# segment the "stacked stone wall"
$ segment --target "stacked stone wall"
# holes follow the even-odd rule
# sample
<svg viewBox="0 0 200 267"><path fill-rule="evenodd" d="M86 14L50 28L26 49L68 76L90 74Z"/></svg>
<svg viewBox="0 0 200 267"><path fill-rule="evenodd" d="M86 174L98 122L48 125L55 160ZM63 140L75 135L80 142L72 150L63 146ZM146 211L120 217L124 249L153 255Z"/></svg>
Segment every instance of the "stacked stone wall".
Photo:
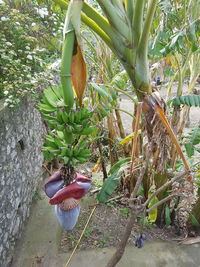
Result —
<svg viewBox="0 0 200 267"><path fill-rule="evenodd" d="M38 186L40 184L42 177L42 166L43 158L41 150L43 142L44 127L39 113L35 108L33 103L27 98L25 98L16 109L3 108L0 112L0 266L5 267L9 266L13 253L16 241L20 237L23 227L25 221L29 215L31 203Z"/></svg>

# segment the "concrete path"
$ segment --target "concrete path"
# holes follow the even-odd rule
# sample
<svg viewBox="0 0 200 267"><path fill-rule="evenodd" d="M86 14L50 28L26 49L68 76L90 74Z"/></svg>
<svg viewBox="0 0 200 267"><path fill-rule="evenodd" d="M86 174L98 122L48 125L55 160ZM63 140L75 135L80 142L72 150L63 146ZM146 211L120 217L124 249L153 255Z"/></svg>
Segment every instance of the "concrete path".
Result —
<svg viewBox="0 0 200 267"><path fill-rule="evenodd" d="M59 253L58 248L61 232L61 230L58 224L52 207L48 204L48 200L42 192L41 198L33 206L31 214L20 240L17 245L13 261L12 267L63 267L69 256L69 254ZM187 246L181 246L164 242L146 242L144 249L138 249L133 246L127 247L123 258L117 266L120 267L161 267L165 266L172 267L200 267L200 245L198 244ZM105 249L94 249L82 251L77 251L72 259L71 263L67 266L72 267L104 267L114 251L114 248L107 248Z"/></svg>

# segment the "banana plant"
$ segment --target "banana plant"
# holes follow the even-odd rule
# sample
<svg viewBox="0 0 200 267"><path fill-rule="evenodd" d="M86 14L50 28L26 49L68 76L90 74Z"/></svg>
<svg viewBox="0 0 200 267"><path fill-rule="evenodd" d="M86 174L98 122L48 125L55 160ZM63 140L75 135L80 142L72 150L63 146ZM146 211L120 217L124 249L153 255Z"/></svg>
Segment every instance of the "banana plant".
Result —
<svg viewBox="0 0 200 267"><path fill-rule="evenodd" d="M148 47L151 31L154 21L155 15L161 14L159 8L163 4L162 0L158 5L158 0L152 0L147 3L145 0L127 1L118 1L96 0L103 12L104 16L87 3L82 1L76 1L76 3L82 3L82 10L79 9L82 21L99 36L108 46L118 58L126 71L129 78L133 86L132 88L137 96L138 100L142 102L143 122L146 135L149 143L149 147L152 152L151 156L153 160L155 171L160 172L165 172L166 164L169 160L169 136L176 145L178 152L184 163L187 170L190 167L186 161L175 136L166 118L165 113L167 108L164 100L160 97L158 92L152 92L148 60ZM72 11L72 5L75 1L52 0L63 8ZM176 7L179 5L178 1L175 1ZM189 181L192 178L188 177Z"/></svg>
<svg viewBox="0 0 200 267"><path fill-rule="evenodd" d="M83 103L83 97L87 81L86 66L82 53L80 35L80 11L82 7L82 2L76 2L72 1L66 16L63 34L63 46L60 75L61 85L45 89L39 108L43 114L43 117L47 120L51 130L46 136L46 140L43 149L48 160L51 160L56 157L64 165L48 179L44 186L44 190L46 194L50 199L49 203L55 206L55 213L60 224L65 230L72 230L76 223L80 212L79 200L88 192L91 186L91 180L76 172L74 168L78 163L84 163L88 159L91 152L88 148L90 140L89 136L96 131L96 127L92 121L93 111Z"/></svg>
<svg viewBox="0 0 200 267"><path fill-rule="evenodd" d="M91 152L88 148L89 142L89 136L96 131L96 127L92 121L93 111L82 102L83 97L86 85L86 67L79 42L80 42L79 29L80 26L77 22L77 13L72 14L69 9L67 13L64 30L64 36L62 57L61 64L61 71L60 75L61 79L61 85L45 89L39 108L43 114L43 116L48 122L51 130L46 136L45 144L43 148L47 160L51 160L56 156L60 162L61 162L70 170L78 164L76 163L84 163L88 158ZM81 8L80 4L77 8ZM74 92L76 95L76 99L74 94Z"/></svg>
<svg viewBox="0 0 200 267"><path fill-rule="evenodd" d="M145 127L149 141L152 147L152 151L157 151L157 155L161 160L157 162L156 169L162 170L161 169L165 168L167 160L165 150L162 144L167 143L168 137L163 129L162 122L160 125L159 130L153 131L156 121L153 119L156 113L156 104L165 110L166 106L162 98L158 94L152 93L148 61L148 41L150 36L150 32L158 1L156 0L152 0L147 4L145 0L127 1L113 1L97 0L97 2L105 15L100 14L97 10L84 1L76 1L76 3L82 3L82 10L79 9L82 21L100 37L117 57L123 66L132 84L132 88L137 96L139 101L143 101L143 113L145 120ZM57 4L58 4L63 8L76 12L71 8L74 1L52 0ZM160 130L159 138L155 137Z"/></svg>
<svg viewBox="0 0 200 267"><path fill-rule="evenodd" d="M142 0L128 0L124 1L120 0L113 1L109 0L96 0L102 10L102 14L85 1L80 0L76 1L54 0L52 1L64 9L68 9L69 16L65 27L64 36L65 36L61 78L64 102L70 113L74 107L74 98L73 94L72 81L76 76L70 73L72 59L74 54L79 56L77 61L82 62L81 57L79 40L80 38L77 30L77 25L79 22L79 18L102 39L117 57L123 66L133 86L132 87L138 99L142 104L143 122L144 126L143 136L146 135L148 139L148 147L151 152L152 163L152 167L158 174L165 171L169 157L170 139L175 144L187 170L191 169L190 168L182 152L175 136L165 115L166 109L166 105L163 99L159 96L158 92L153 92L152 90L148 59L148 48L152 26L154 25L154 19L157 15L158 22L162 15L160 7L170 1L164 1L152 0L148 1ZM77 107L81 108L81 94L77 93L78 101ZM179 10L179 0L174 1L176 9ZM179 41L182 39L174 35L174 41ZM72 138L67 135L67 142L71 142ZM136 153L133 153L132 162L134 163ZM187 178L190 182L192 179L190 175ZM73 84L79 84L77 80ZM77 91L75 85L73 90ZM186 15L183 19L187 19Z"/></svg>

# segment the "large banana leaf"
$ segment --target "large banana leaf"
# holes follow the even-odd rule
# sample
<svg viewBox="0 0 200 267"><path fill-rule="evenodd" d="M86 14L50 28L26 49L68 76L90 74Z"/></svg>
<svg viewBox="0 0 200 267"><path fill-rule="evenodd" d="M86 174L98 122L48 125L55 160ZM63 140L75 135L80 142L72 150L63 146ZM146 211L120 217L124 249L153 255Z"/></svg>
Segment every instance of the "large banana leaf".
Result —
<svg viewBox="0 0 200 267"><path fill-rule="evenodd" d="M194 154L195 150L199 151L198 150L198 148L194 147L200 143L200 127L197 126L196 128L192 129L192 130L189 134L189 138L187 142L186 141L185 146L186 152L188 157L192 157Z"/></svg>
<svg viewBox="0 0 200 267"><path fill-rule="evenodd" d="M113 100L111 96L106 89L106 88L102 83L101 85L96 83L91 83L92 87L96 90L100 98L101 98L101 97L106 99L110 102L114 101Z"/></svg>
<svg viewBox="0 0 200 267"><path fill-rule="evenodd" d="M126 157L128 158L124 158L120 160L112 166L110 170L109 169L109 174L113 174L114 173L118 170L120 170L118 169L122 167L122 165L124 165L126 163L131 161L131 157Z"/></svg>
<svg viewBox="0 0 200 267"><path fill-rule="evenodd" d="M117 187L120 181L120 176L121 178L122 171L117 171L119 172L115 172L106 179L99 193L98 193L97 197L100 203L105 203L108 199L111 194L112 194Z"/></svg>
<svg viewBox="0 0 200 267"><path fill-rule="evenodd" d="M172 99L172 105L175 106L186 105L192 107L200 107L200 95L196 95L192 94L190 95L180 96Z"/></svg>

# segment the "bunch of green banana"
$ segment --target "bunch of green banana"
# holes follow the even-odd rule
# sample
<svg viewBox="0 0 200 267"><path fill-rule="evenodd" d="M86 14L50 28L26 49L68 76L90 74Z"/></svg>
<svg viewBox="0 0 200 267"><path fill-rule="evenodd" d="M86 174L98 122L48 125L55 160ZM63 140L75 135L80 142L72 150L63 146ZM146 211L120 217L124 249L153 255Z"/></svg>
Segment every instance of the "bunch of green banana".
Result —
<svg viewBox="0 0 200 267"><path fill-rule="evenodd" d="M44 89L43 95L41 101L38 106L39 110L43 113L42 114L46 115L54 113L57 109L65 106L63 99L63 95L61 86L59 85L57 86L53 86L49 88Z"/></svg>
<svg viewBox="0 0 200 267"><path fill-rule="evenodd" d="M91 150L89 149L74 149L68 146L69 147L61 147L60 149L61 151L58 157L59 161L60 160L64 159L64 163L67 164L75 165L77 163L83 163L87 161L91 152Z"/></svg>
<svg viewBox="0 0 200 267"><path fill-rule="evenodd" d="M96 131L96 126L92 125L92 120L93 112L88 108L83 106L82 108L77 107L77 109L69 109L66 107L62 108L58 108L53 114L44 114L44 116L49 122L50 126L53 130L46 136L46 140L44 145L44 149L45 157L48 161L57 156L58 160L68 164L75 165L78 163L84 163L89 157L91 151L87 149L89 144L87 140L89 135Z"/></svg>

